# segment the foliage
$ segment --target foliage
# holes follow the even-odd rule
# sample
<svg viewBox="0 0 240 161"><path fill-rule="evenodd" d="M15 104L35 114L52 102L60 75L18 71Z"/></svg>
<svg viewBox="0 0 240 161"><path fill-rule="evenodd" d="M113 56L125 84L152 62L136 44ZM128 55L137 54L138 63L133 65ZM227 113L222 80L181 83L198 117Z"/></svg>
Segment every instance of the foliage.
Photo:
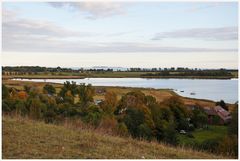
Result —
<svg viewBox="0 0 240 161"><path fill-rule="evenodd" d="M100 105L104 112L110 114L114 114L112 113L116 110L117 102L117 97L116 93L112 92L106 92L105 97L105 99L103 103L100 104L102 105Z"/></svg>
<svg viewBox="0 0 240 161"><path fill-rule="evenodd" d="M88 84L87 86L83 83L82 85L81 83L78 89L78 93L80 101L80 102L84 107L88 104L86 103L93 102L93 97L95 93L95 89L93 88L92 88L91 84Z"/></svg>
<svg viewBox="0 0 240 161"><path fill-rule="evenodd" d="M3 84L2 85L2 99L6 99L9 98L9 91L7 87Z"/></svg>
<svg viewBox="0 0 240 161"><path fill-rule="evenodd" d="M30 101L30 106L29 110L30 108L29 114L32 119L38 120L42 117L43 113L47 110L47 106L43 103L41 102L39 98L31 98Z"/></svg>
<svg viewBox="0 0 240 161"><path fill-rule="evenodd" d="M28 111L26 107L26 105L24 101L20 100L16 102L18 103L15 104L16 109L16 113L19 115L25 116L26 114L27 116Z"/></svg>
<svg viewBox="0 0 240 161"><path fill-rule="evenodd" d="M196 128L201 128L205 126L207 124L208 120L207 114L201 109L203 108L198 107L200 108L195 108L192 112L192 114L191 121Z"/></svg>
<svg viewBox="0 0 240 161"><path fill-rule="evenodd" d="M89 105L91 106L87 107L87 113L84 117L83 120L86 122L91 124L96 127L100 124L102 116L102 111L99 107L94 105Z"/></svg>
<svg viewBox="0 0 240 161"><path fill-rule="evenodd" d="M220 102L216 102L216 106L220 106L226 110L227 112L229 110L227 105L226 104L223 100L220 100Z"/></svg>
<svg viewBox="0 0 240 161"><path fill-rule="evenodd" d="M232 115L232 119L228 129L229 134L232 135L238 135L238 104L235 104L234 111L233 109Z"/></svg>
<svg viewBox="0 0 240 161"><path fill-rule="evenodd" d="M49 84L47 84L43 87L43 91L47 93L48 94L52 95L56 93L56 90L53 85Z"/></svg>
<svg viewBox="0 0 240 161"><path fill-rule="evenodd" d="M117 126L117 134L121 136L128 136L128 129L126 125L124 124L126 123L120 122L122 123L118 123Z"/></svg>
<svg viewBox="0 0 240 161"><path fill-rule="evenodd" d="M128 129L128 130L133 137L137 137L141 136L139 134L139 129L138 127L142 124L144 123L144 113L139 110L135 108L128 108L126 112L126 115L125 115L123 120L126 125Z"/></svg>

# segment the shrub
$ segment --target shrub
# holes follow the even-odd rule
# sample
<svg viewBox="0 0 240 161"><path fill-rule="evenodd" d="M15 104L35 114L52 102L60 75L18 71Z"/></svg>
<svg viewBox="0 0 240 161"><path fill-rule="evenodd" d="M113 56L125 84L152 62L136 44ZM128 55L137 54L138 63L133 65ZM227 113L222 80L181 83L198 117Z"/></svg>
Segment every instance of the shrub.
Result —
<svg viewBox="0 0 240 161"><path fill-rule="evenodd" d="M11 110L11 109L8 104L6 100L2 100L2 111L5 112L10 112Z"/></svg>
<svg viewBox="0 0 240 161"><path fill-rule="evenodd" d="M46 84L43 88L44 93L46 93L52 95L56 93L56 89L50 84Z"/></svg>
<svg viewBox="0 0 240 161"><path fill-rule="evenodd" d="M125 124L126 123L120 122L122 123L118 123L117 128L116 130L118 135L123 136L128 136L129 135L127 127Z"/></svg>
<svg viewBox="0 0 240 161"><path fill-rule="evenodd" d="M149 128L146 124L142 124L138 126L138 134L140 138L143 138L147 140L151 140L153 136L152 137L152 132L151 128Z"/></svg>
<svg viewBox="0 0 240 161"><path fill-rule="evenodd" d="M16 114L23 116L27 115L28 111L26 107L25 102L21 101L17 101L16 106L15 104L16 108Z"/></svg>
<svg viewBox="0 0 240 161"><path fill-rule="evenodd" d="M53 123L56 119L56 114L51 108L49 111L48 109L44 115L44 119L45 123Z"/></svg>
<svg viewBox="0 0 240 161"><path fill-rule="evenodd" d="M3 83L2 85L2 99L7 99L9 96L9 90Z"/></svg>
<svg viewBox="0 0 240 161"><path fill-rule="evenodd" d="M139 135L139 133L138 126L144 123L144 116L143 112L140 111L140 110L133 108L129 108L128 110L127 108L126 115L124 117L124 122L126 125L128 129L128 130L133 137L138 137Z"/></svg>
<svg viewBox="0 0 240 161"><path fill-rule="evenodd" d="M90 105L87 109L87 112L83 119L83 121L84 121L91 124L96 127L98 126L101 120L102 116L102 111L99 107L94 105Z"/></svg>
<svg viewBox="0 0 240 161"><path fill-rule="evenodd" d="M46 105L41 102L38 98L34 98L30 100L30 106L29 110L30 108L30 113L29 113L31 118L37 120L41 118L43 113L47 110L47 109Z"/></svg>

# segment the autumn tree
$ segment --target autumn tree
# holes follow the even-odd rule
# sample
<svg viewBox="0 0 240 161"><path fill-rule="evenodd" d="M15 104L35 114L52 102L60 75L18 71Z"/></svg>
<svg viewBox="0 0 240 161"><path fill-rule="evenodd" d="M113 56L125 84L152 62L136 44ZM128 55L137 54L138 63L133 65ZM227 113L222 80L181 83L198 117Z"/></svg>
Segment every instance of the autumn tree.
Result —
<svg viewBox="0 0 240 161"><path fill-rule="evenodd" d="M112 113L116 110L117 102L117 97L116 93L109 91L111 92L106 92L105 96L105 100L104 101L101 105L101 107L105 113L110 114L114 114Z"/></svg>

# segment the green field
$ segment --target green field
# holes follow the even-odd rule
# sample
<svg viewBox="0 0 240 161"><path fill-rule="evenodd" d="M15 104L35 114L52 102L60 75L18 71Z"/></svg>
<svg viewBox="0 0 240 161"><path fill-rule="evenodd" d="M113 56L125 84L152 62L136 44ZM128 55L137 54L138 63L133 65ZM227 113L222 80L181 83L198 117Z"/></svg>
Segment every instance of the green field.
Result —
<svg viewBox="0 0 240 161"><path fill-rule="evenodd" d="M208 129L197 129L191 134L195 137L193 138L191 138L185 135L181 134L179 134L179 138L180 144L185 145L192 145L194 143L200 144L207 140L212 139L220 139L227 135L227 127L225 126L209 126Z"/></svg>
<svg viewBox="0 0 240 161"><path fill-rule="evenodd" d="M181 147L176 147L174 148L160 143L154 142L140 141L135 139L118 137L119 136L111 136L107 134L104 134L95 130L72 127L66 125L64 126L60 126L52 125L21 118L12 118L4 116L3 119L2 139L3 137L2 148L2 155L3 159L18 158L18 159L35 158L52 158L79 159L83 158L88 159L92 158L111 159L117 158L118 159L132 159L136 158L140 159L144 158L151 159L161 159L192 158L211 159L224 158L221 156L208 153L195 151L191 149L185 149Z"/></svg>

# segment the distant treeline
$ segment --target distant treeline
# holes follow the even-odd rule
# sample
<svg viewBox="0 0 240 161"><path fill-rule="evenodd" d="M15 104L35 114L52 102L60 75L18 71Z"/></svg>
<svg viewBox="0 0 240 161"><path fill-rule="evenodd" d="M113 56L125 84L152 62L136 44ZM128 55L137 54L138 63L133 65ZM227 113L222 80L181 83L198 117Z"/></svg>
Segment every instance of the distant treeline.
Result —
<svg viewBox="0 0 240 161"><path fill-rule="evenodd" d="M189 76L187 75L196 76L202 75L205 76L220 76L218 75L227 76L231 76L231 72L235 72L239 70L229 69L210 69L188 68L178 67L176 68L173 67L169 68L129 68L125 71L130 72L159 72L157 73L150 73L142 76L169 76L167 75L175 76L173 75L180 76ZM17 72L23 74L28 73L35 74L41 72L68 72L75 73L87 71L100 71L113 72L113 69L111 68L98 69L94 68L90 69L81 68L77 69L68 68L54 67L50 67L30 66L14 66L16 67L4 66L6 67L2 67L3 74L5 72ZM175 72L180 72L178 73Z"/></svg>
<svg viewBox="0 0 240 161"><path fill-rule="evenodd" d="M46 72L63 72L76 73L86 71L113 71L113 69L86 69L82 68L78 69L67 68L55 67L48 67L32 66L18 66L14 67L6 66L2 68L3 75L6 72L12 72L12 73L16 72L20 74L34 74Z"/></svg>
<svg viewBox="0 0 240 161"><path fill-rule="evenodd" d="M155 73L149 73L143 74L140 76L151 76L155 77L156 76L231 76L229 77L233 76L229 70L221 69L219 70L188 70L179 72L175 72L163 71Z"/></svg>

